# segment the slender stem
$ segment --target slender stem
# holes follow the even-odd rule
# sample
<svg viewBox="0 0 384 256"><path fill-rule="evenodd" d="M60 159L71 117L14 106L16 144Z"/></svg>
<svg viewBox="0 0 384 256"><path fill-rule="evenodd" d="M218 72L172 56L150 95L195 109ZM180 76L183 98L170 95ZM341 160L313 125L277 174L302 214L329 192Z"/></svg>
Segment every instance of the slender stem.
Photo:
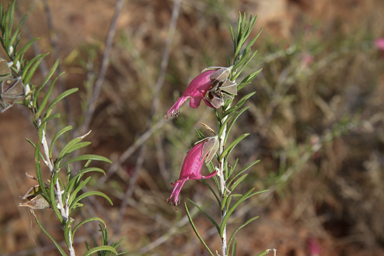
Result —
<svg viewBox="0 0 384 256"><path fill-rule="evenodd" d="M64 204L62 198L62 194L65 192L61 188L59 181L57 179L56 184L55 198L56 200L59 206L61 216L62 216L65 223L64 226L69 221L69 208L68 201L67 199L64 206ZM52 178L56 171L52 162L49 155L49 147L47 141L45 129L43 129L42 134L41 142L42 144L45 157L44 163L46 164L50 171ZM75 256L75 251L73 247L72 242L71 234L69 234L69 248L70 256ZM38 130L41 125L41 120L40 117L37 121L37 128ZM52 203L56 203L56 202L52 202Z"/></svg>
<svg viewBox="0 0 384 256"><path fill-rule="evenodd" d="M220 161L219 168L219 179L220 183L221 201L222 205L224 202L225 192L226 188L225 171L225 160L224 158ZM227 126L225 125L224 129L219 139L219 156L223 153L225 145L224 144L225 139L227 131ZM223 231L223 234L221 238L222 240L222 256L226 256L227 248L226 225L225 224ZM221 221L222 223L226 215L226 207L222 207L221 216ZM221 123L224 123L228 116L224 116L226 117L222 118ZM230 108L230 103L226 109L226 110Z"/></svg>

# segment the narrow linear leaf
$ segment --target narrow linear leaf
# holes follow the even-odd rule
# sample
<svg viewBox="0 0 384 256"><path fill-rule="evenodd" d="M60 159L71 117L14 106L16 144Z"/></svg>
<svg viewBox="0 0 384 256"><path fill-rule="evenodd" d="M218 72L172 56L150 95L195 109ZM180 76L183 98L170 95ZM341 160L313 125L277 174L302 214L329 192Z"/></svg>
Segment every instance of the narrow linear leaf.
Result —
<svg viewBox="0 0 384 256"><path fill-rule="evenodd" d="M266 190L258 191L251 194L246 197L245 200L249 198L254 196L255 195L263 193L269 191L268 189Z"/></svg>
<svg viewBox="0 0 384 256"><path fill-rule="evenodd" d="M42 123L46 123L51 120L56 118L60 118L60 114L59 113L55 113L57 114L54 114L44 118L42 121Z"/></svg>
<svg viewBox="0 0 384 256"><path fill-rule="evenodd" d="M246 107L242 109L238 112L237 113L228 127L226 135L224 139L224 146L226 143L231 130L235 123L242 113L243 113L250 107ZM235 111L234 113L236 113Z"/></svg>
<svg viewBox="0 0 384 256"><path fill-rule="evenodd" d="M196 227L193 222L192 218L189 212L186 201L185 203L184 202L185 206L185 207L188 218L191 225L195 233L206 249L207 249L211 256L215 256L214 255L204 241L198 232Z"/></svg>
<svg viewBox="0 0 384 256"><path fill-rule="evenodd" d="M26 138L27 143L28 141L36 150L36 146L35 145L30 139ZM44 158L43 154L39 151L40 152L40 156L43 160Z"/></svg>
<svg viewBox="0 0 384 256"><path fill-rule="evenodd" d="M61 254L63 256L67 256L67 255L63 249L61 247L53 238L43 227L40 223L36 217L35 219L37 223L43 231L53 242Z"/></svg>
<svg viewBox="0 0 384 256"><path fill-rule="evenodd" d="M61 100L66 97L75 92L78 91L78 88L74 88L67 90L62 93L56 98L52 101L50 105L48 106L47 111L49 110L56 104Z"/></svg>
<svg viewBox="0 0 384 256"><path fill-rule="evenodd" d="M74 201L76 197L78 192L87 184L92 177L88 177L83 181L79 183L71 194L70 199L69 197L68 203L69 205ZM70 182L67 186L66 191L69 195L69 193L74 185L75 185L77 179L73 178L72 178Z"/></svg>
<svg viewBox="0 0 384 256"><path fill-rule="evenodd" d="M251 83L256 76L262 71L262 68L257 71L249 75L245 78L244 78L240 84L238 84L238 89L237 87L238 91L239 91L247 85Z"/></svg>
<svg viewBox="0 0 384 256"><path fill-rule="evenodd" d="M66 223L64 229L64 235L65 241L67 245L67 249L69 249L69 244L70 246L69 240L69 236L71 232L71 225L73 222L73 221L70 217ZM73 236L72 238L72 243L73 241Z"/></svg>
<svg viewBox="0 0 384 256"><path fill-rule="evenodd" d="M41 62L49 53L45 53L47 54L42 54L35 62L28 71L26 75L25 73L25 77L23 77L23 80L24 84L28 84L30 81L33 75Z"/></svg>
<svg viewBox="0 0 384 256"><path fill-rule="evenodd" d="M51 180L50 185L50 195L51 205L57 217L63 225L63 217L62 217L60 212L57 206L56 200L55 189L55 185L58 178L58 173L56 172L55 171L54 175Z"/></svg>
<svg viewBox="0 0 384 256"><path fill-rule="evenodd" d="M18 51L18 52L13 61L15 66L16 64L19 59L23 59L24 58L20 58L26 52L33 43L35 41L39 39L40 38L34 38L30 40Z"/></svg>
<svg viewBox="0 0 384 256"><path fill-rule="evenodd" d="M109 163L113 163L107 158L102 156L90 154L88 155L83 155L76 157L73 158L64 163L65 164L60 165L60 169L61 168L66 165L73 162L86 160L103 161Z"/></svg>
<svg viewBox="0 0 384 256"><path fill-rule="evenodd" d="M251 56L247 58L246 62L244 64L241 68L236 74L233 78L233 79L237 79L240 74L241 74L244 69L254 57L257 53L257 51L255 51Z"/></svg>
<svg viewBox="0 0 384 256"><path fill-rule="evenodd" d="M59 60L57 60L52 67L48 73L45 77L42 83L39 87L37 91L36 92L35 96L36 98L38 94L39 95L40 92L45 86L52 76L56 70L59 64Z"/></svg>
<svg viewBox="0 0 384 256"><path fill-rule="evenodd" d="M251 189L239 199L238 200L229 210L226 215L223 219L220 226L220 234L221 238L223 235L224 227L225 227L227 222L229 218L233 212L239 205L241 203L246 200L247 196L249 196L249 194L251 194L254 189L253 187L252 189Z"/></svg>
<svg viewBox="0 0 384 256"><path fill-rule="evenodd" d="M51 204L50 198L47 190L46 190L42 176L41 166L40 161L40 140L35 147L35 169L38 182L41 189L45 198Z"/></svg>
<svg viewBox="0 0 384 256"><path fill-rule="evenodd" d="M222 161L222 159L228 155L229 155L229 154L239 142L249 135L249 133L245 134L244 134L240 136L229 145L223 152L220 157L220 161Z"/></svg>
<svg viewBox="0 0 384 256"><path fill-rule="evenodd" d="M72 130L72 126L66 126L57 133L52 140L49 151L49 156L52 157L52 153L53 147L58 138L63 134L68 131Z"/></svg>
<svg viewBox="0 0 384 256"><path fill-rule="evenodd" d="M229 189L233 192L238 185L249 175L247 174L245 174L238 179L231 185L227 185L232 187Z"/></svg>
<svg viewBox="0 0 384 256"><path fill-rule="evenodd" d="M244 96L237 102L236 106L233 107L229 109L223 113L223 116L227 115L241 107L246 101L247 100L257 92L252 92Z"/></svg>
<svg viewBox="0 0 384 256"><path fill-rule="evenodd" d="M104 245L100 246L99 246L91 249L83 255L86 256L87 256L91 255L96 252L105 251L109 251L115 254L117 254L117 253L116 249L110 246Z"/></svg>
<svg viewBox="0 0 384 256"><path fill-rule="evenodd" d="M106 228L106 224L105 224L104 220L98 217L91 217L93 218L89 218L79 223L74 229L72 235L72 239L73 239L78 228L79 228L86 223L93 221L98 221L104 224L105 229Z"/></svg>
<svg viewBox="0 0 384 256"><path fill-rule="evenodd" d="M189 201L203 213L212 223L217 229L219 232L219 227L215 220L203 209L199 206L193 201L188 198L187 197L188 201Z"/></svg>
<svg viewBox="0 0 384 256"><path fill-rule="evenodd" d="M235 256L236 255L237 245L237 240L235 239L233 243L231 254L231 256ZM228 244L228 248L229 250L229 245L231 244ZM228 255L228 250L227 253Z"/></svg>
<svg viewBox="0 0 384 256"><path fill-rule="evenodd" d="M27 13L20 21L18 26L15 31L14 34L10 40L9 44L12 45L13 45L13 44L15 41L19 33L21 26L27 17L28 15ZM14 49L14 52L16 52L16 46Z"/></svg>
<svg viewBox="0 0 384 256"><path fill-rule="evenodd" d="M226 127L227 123L229 122L232 117L236 112L232 112L221 125L219 130L218 137L220 138L222 133Z"/></svg>
<svg viewBox="0 0 384 256"><path fill-rule="evenodd" d="M55 83L59 77L56 77L53 82L52 82L41 103L35 115L35 120L40 117L43 111L47 104L54 87ZM47 109L47 113L49 110L51 109Z"/></svg>
<svg viewBox="0 0 384 256"><path fill-rule="evenodd" d="M259 216L255 216L257 217L252 218L242 225L235 230L231 236L228 243L227 253L227 255L229 251L229 247L237 232L242 228L246 226L250 223L258 218L259 218ZM235 241L234 244L235 246Z"/></svg>
<svg viewBox="0 0 384 256"><path fill-rule="evenodd" d="M71 210L76 204L76 203L85 198L89 196L91 196L95 195L103 197L112 205L114 205L113 204L110 198L105 194L101 192L97 191L90 191L83 194L78 197L71 203L70 208Z"/></svg>
<svg viewBox="0 0 384 256"><path fill-rule="evenodd" d="M226 177L226 181L228 178L229 177L231 176L235 169L239 160L238 157L235 162L231 168L229 172L229 173L228 177Z"/></svg>
<svg viewBox="0 0 384 256"><path fill-rule="evenodd" d="M253 162L248 165L239 171L232 179L233 180L235 179L244 172L254 165L260 162L260 160L257 160Z"/></svg>

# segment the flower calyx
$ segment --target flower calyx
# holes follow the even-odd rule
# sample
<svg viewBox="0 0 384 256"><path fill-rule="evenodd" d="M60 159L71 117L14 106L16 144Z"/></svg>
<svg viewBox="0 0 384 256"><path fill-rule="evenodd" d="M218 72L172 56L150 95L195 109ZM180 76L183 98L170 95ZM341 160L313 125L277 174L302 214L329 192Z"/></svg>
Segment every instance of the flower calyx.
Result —
<svg viewBox="0 0 384 256"><path fill-rule="evenodd" d="M205 96L207 100L214 108L218 108L224 105L226 100L233 99L234 95L237 95L237 83L232 81L228 79L233 66L229 67L220 67L214 66L204 69L203 72L209 70L217 70L210 75L210 77L212 86L207 92Z"/></svg>

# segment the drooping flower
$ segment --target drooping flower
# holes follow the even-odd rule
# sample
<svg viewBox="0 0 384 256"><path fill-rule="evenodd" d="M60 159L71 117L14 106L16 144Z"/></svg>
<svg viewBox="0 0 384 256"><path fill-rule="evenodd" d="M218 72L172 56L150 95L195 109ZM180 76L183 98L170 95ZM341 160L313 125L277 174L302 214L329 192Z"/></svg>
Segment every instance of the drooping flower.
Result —
<svg viewBox="0 0 384 256"><path fill-rule="evenodd" d="M179 178L175 183L171 183L174 187L171 196L166 200L171 204L175 205L176 207L179 203L178 197L182 188L186 181L192 179L197 180L210 178L216 175L217 171L215 171L206 176L201 175L201 169L204 161L207 163L211 161L217 150L219 145L217 136L205 138L201 143L201 141L190 150L184 160Z"/></svg>
<svg viewBox="0 0 384 256"><path fill-rule="evenodd" d="M198 108L202 99L210 108L215 108L211 101L205 97L208 91L213 87L217 87L228 78L230 71L232 67L227 68L215 66L204 69L200 75L193 79L182 96L178 100L169 110L165 116L166 118L173 117L177 116L179 113L179 109L186 100L190 99L189 105L193 108Z"/></svg>
<svg viewBox="0 0 384 256"><path fill-rule="evenodd" d="M165 117L167 118L177 116L179 113L179 109L184 102L188 99L191 99L189 104L191 108L196 108L200 105L200 101L203 100L209 107L214 108L204 97L206 93L210 88L212 86L210 76L215 71L207 71L202 73L192 80L184 93L172 107L170 108Z"/></svg>

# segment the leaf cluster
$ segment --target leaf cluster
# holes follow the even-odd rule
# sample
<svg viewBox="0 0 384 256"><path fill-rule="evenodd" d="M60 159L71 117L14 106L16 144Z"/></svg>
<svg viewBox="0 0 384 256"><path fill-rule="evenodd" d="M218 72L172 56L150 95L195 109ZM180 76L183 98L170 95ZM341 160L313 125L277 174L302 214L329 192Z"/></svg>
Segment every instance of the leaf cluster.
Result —
<svg viewBox="0 0 384 256"><path fill-rule="evenodd" d="M254 187L242 194L233 192L245 179L249 175L245 172L259 162L258 160L251 163L239 170L236 168L239 160L237 158L231 166L229 157L236 146L245 138L249 135L248 133L241 135L226 146L229 135L235 123L238 119L249 107L243 107L247 100L256 93L252 92L244 96L233 105L233 99L228 99L220 111L216 111L216 116L218 128L218 136L223 139L222 145L223 149L221 153L216 155L218 162L224 164L224 178L227 190L222 194L220 188L218 178L214 176L214 180L217 187L217 193L205 180L201 180L210 190L214 195L222 212L226 212L225 216L220 223L216 222L214 217L210 216L204 209L191 200L188 201L199 209L211 222L216 228L222 239L223 237L225 228L231 216L240 205L248 199L267 190L256 192ZM234 59L231 63L227 57L228 65L233 65L230 76L231 80L235 81L247 65L253 59L257 52L251 53L251 48L259 36L261 31L247 44L245 43L250 35L256 21L256 17L250 16L247 23L246 13L242 16L240 13L237 30L236 34L230 25L231 34L234 46ZM253 217L234 231L229 239L226 253L228 256L230 248L232 248L231 255L235 255L237 244L235 236L239 230L258 218L259 217ZM238 91L250 83L260 73L261 69L245 77L238 85ZM197 236L211 255L214 255L198 233L188 209L187 203L185 203L186 211L190 222ZM200 141L205 137L203 133L198 130L195 130ZM207 166L211 173L216 169L211 161Z"/></svg>
<svg viewBox="0 0 384 256"><path fill-rule="evenodd" d="M32 121L38 133L38 140L35 144L30 139L26 139L34 148L35 169L37 180L39 184L39 196L43 196L56 215L64 230L64 237L69 251L76 232L82 225L91 221L98 221L105 225L101 218L93 217L82 221L73 228L74 220L70 216L74 209L83 206L80 200L93 195L102 196L112 204L111 198L99 191L81 192L92 177L84 178L85 174L95 172L105 173L102 169L95 167L90 167L91 161L100 161L110 163L112 162L103 156L88 154L73 156L74 152L87 146L91 143L82 141L85 136L75 138L66 143L63 135L72 130L72 126L67 126L56 132L47 129L48 124L53 120L60 118L60 113L54 113L53 109L60 101L78 90L78 88L69 89L54 97L53 92L55 84L60 75L51 80L57 69L60 61L56 61L39 86L32 84L31 80L38 67L48 53L41 54L30 60L24 59L24 54L37 38L32 39L19 49L20 39L20 28L27 15L22 18L15 31L13 31L15 8L16 0L5 9L0 4L0 27L1 33L0 42L11 62L8 63L14 77L20 77L26 89L26 94L23 103L32 113ZM122 240L115 244L108 245L108 234L107 229L100 226L100 230L102 234L102 245L91 249L87 244L88 252L84 255L90 255L96 252L100 255L106 256L112 253L117 254L116 249L120 244ZM45 234L52 240L62 255L67 255L63 249L44 228L35 216L36 221ZM71 163L85 161L85 163L77 173L73 174L70 167ZM44 181L41 162L47 166L50 172L50 176L47 185ZM57 144L59 140L63 145L56 156L54 152L59 148ZM60 175L61 169L66 169L66 175ZM48 142L48 132L52 139Z"/></svg>

